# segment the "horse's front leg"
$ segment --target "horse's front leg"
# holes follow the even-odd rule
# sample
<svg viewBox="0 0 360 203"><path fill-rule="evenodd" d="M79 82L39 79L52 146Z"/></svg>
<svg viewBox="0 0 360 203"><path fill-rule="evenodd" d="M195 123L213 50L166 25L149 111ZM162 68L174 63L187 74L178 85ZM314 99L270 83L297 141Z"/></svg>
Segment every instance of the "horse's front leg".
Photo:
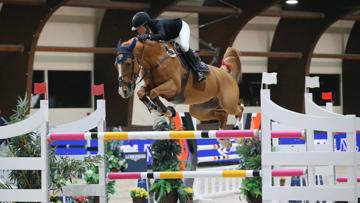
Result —
<svg viewBox="0 0 360 203"><path fill-rule="evenodd" d="M137 94L141 102L142 101L148 109L151 114L152 109L153 110L158 110L157 106L149 99L146 93L147 93L146 89L148 88L144 86L143 86L138 90Z"/></svg>
<svg viewBox="0 0 360 203"><path fill-rule="evenodd" d="M160 113L164 113L168 116L170 117L175 116L175 112L174 108L170 107L166 107L161 101L159 97L160 96L167 99L175 97L179 92L179 88L178 87L173 80L168 80L150 91L150 95L149 96L152 101L156 104Z"/></svg>

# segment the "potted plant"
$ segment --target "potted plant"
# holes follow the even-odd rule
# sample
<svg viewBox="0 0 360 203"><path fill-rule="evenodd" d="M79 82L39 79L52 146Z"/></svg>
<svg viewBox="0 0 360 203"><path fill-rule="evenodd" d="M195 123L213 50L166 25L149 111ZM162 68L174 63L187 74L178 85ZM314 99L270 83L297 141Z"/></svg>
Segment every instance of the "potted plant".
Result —
<svg viewBox="0 0 360 203"><path fill-rule="evenodd" d="M261 170L261 144L259 139L253 138L242 139L240 144L237 148L237 152L240 156L240 163L239 168L245 170ZM262 186L261 177L253 177L249 178L246 178L242 180L241 194L244 195L249 203L253 203L262 202L262 190L261 192Z"/></svg>
<svg viewBox="0 0 360 203"><path fill-rule="evenodd" d="M133 203L146 203L148 198L148 192L143 188L135 187L130 190L130 195L132 199Z"/></svg>
<svg viewBox="0 0 360 203"><path fill-rule="evenodd" d="M189 203L193 203L193 195L194 197L193 189L190 187L182 187L179 189L179 193L183 193L183 195L181 195L186 197L186 199L185 199L181 202Z"/></svg>
<svg viewBox="0 0 360 203"><path fill-rule="evenodd" d="M127 164L124 159L124 158L120 157L122 152L116 147L118 146L120 142L114 141L115 142L110 142L106 144L106 151L107 171L116 172L122 171L127 168ZM86 170L86 171L84 175L84 178L87 184L98 184L99 182L99 170L97 166L93 166ZM111 195L116 193L115 192L116 190L115 185L115 181L108 181L106 187L107 185L107 193ZM95 203L99 202L99 197L92 197L93 202Z"/></svg>
<svg viewBox="0 0 360 203"><path fill-rule="evenodd" d="M52 194L51 196L50 194L50 203L62 203L62 202L59 197L58 198L56 194Z"/></svg>
<svg viewBox="0 0 360 203"><path fill-rule="evenodd" d="M153 157L153 171L179 171L178 166L179 162L177 156L180 152L180 148L175 141L169 140L161 140L153 143L152 148L154 154ZM172 202L176 203L178 199L178 195L177 191L182 185L182 181L179 179L157 179L152 185L149 192L154 195L157 202L162 203L172 203Z"/></svg>
<svg viewBox="0 0 360 203"><path fill-rule="evenodd" d="M152 143L153 159L153 171L179 171L179 161L177 157L181 153L181 149L179 145L173 140L160 140ZM155 195L155 198L158 203L176 203L179 198L181 203L186 202L187 198L186 193L182 192L181 187L183 187L183 181L180 179L157 179L152 185L149 191L150 195ZM160 120L152 129L160 131L165 131L172 130L173 126L168 124L165 120Z"/></svg>

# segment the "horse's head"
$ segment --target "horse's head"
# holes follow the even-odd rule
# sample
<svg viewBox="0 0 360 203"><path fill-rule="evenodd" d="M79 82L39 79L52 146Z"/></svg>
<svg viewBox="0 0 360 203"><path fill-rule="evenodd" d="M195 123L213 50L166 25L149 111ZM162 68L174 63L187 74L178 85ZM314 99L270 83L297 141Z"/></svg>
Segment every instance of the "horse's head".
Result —
<svg viewBox="0 0 360 203"><path fill-rule="evenodd" d="M136 84L136 81L138 77L139 73L139 66L135 64L135 60L133 51L136 45L137 40L134 38L123 43L119 42L117 48L117 53L115 61L115 66L116 66L118 70L119 78L118 76L119 84L118 93L120 94L122 98L128 98L133 95Z"/></svg>

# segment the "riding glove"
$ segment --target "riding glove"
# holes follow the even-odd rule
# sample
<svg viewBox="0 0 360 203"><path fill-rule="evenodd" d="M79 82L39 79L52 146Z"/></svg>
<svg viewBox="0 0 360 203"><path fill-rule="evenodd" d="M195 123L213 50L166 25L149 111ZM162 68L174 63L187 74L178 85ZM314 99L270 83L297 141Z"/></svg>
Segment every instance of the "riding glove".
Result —
<svg viewBox="0 0 360 203"><path fill-rule="evenodd" d="M143 34L139 36L138 35L138 40L142 42L143 42L148 39L151 39L151 35L149 34Z"/></svg>

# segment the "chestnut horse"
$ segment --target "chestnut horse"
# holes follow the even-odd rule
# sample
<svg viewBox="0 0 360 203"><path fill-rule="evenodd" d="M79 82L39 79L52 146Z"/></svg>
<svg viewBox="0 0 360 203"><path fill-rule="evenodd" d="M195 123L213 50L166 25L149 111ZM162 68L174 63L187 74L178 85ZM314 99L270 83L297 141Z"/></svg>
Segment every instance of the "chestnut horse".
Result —
<svg viewBox="0 0 360 203"><path fill-rule="evenodd" d="M119 94L124 98L132 97L139 74L142 78L145 85L141 87L137 94L149 109L154 108L163 113L167 110L160 101L159 96L171 102L176 98L183 96L181 103L190 105L190 114L194 117L201 121L219 120L220 124L220 128L224 129L227 121L228 115L235 115L239 123L243 112L243 107L240 103L239 96L239 88L237 82L241 75L241 68L239 56L239 52L233 48L228 48L224 56L223 68L219 68L209 65L210 72L207 76L206 80L200 83L196 82L193 75L188 73L177 56L172 43L152 41L139 42L135 37L123 43L118 45L117 51L118 51L115 63L118 69L119 77Z"/></svg>

